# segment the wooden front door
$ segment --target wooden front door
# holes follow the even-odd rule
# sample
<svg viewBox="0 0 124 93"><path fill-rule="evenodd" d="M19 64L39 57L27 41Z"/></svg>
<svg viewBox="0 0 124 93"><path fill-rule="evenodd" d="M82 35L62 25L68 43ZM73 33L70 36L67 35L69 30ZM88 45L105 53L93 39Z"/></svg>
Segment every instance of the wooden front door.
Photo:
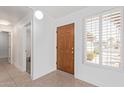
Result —
<svg viewBox="0 0 124 93"><path fill-rule="evenodd" d="M57 69L73 74L74 74L74 23L72 24L70 24L58 27L57 30Z"/></svg>

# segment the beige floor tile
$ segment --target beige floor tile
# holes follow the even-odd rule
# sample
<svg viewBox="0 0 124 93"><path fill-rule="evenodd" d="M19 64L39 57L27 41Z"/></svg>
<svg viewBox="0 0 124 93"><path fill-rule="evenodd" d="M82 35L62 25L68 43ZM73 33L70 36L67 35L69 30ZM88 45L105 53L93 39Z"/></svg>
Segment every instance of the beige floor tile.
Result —
<svg viewBox="0 0 124 93"><path fill-rule="evenodd" d="M16 83L10 78L6 78L1 80L0 81L0 85L5 85L3 84L7 85L11 85L12 83L12 85Z"/></svg>
<svg viewBox="0 0 124 93"><path fill-rule="evenodd" d="M9 75L3 72L4 73L0 73L0 82L6 79L9 79L10 78Z"/></svg>
<svg viewBox="0 0 124 93"><path fill-rule="evenodd" d="M17 83L25 83L32 82L32 81L29 76L25 75L21 75L23 76L18 76L13 78L13 80Z"/></svg>
<svg viewBox="0 0 124 93"><path fill-rule="evenodd" d="M31 80L29 74L25 72L22 72L15 67L15 66L5 62L3 62L1 63L0 61L0 87L16 87L14 86L21 87L94 87L94 85L88 83L74 78L75 77L71 74L66 73L58 70L52 72L40 78L35 80Z"/></svg>

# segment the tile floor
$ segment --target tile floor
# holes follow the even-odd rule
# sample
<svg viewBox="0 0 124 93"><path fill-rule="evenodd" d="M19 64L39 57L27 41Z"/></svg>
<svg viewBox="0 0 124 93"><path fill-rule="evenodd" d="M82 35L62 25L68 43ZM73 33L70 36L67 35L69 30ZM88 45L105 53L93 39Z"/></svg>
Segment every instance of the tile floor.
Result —
<svg viewBox="0 0 124 93"><path fill-rule="evenodd" d="M36 80L31 80L29 75L25 72L22 72L17 69L14 65L9 64L5 62L0 62L0 87L96 87L93 85L79 80L74 78L73 75L57 70L58 71L54 71Z"/></svg>

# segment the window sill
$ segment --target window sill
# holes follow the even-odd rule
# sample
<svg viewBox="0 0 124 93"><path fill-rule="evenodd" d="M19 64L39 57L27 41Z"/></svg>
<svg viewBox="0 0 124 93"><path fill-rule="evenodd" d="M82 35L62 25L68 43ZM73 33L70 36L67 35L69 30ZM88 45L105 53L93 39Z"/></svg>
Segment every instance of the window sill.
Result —
<svg viewBox="0 0 124 93"><path fill-rule="evenodd" d="M120 72L124 72L124 69L120 67L115 68L117 67L113 67L105 65L98 64L85 62L83 64L87 66L90 66L96 68L102 69L115 71Z"/></svg>

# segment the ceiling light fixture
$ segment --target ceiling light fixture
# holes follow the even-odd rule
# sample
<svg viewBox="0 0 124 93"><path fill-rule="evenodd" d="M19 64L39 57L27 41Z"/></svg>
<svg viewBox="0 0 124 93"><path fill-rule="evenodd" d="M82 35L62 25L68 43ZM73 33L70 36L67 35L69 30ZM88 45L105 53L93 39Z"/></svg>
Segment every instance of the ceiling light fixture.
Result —
<svg viewBox="0 0 124 93"><path fill-rule="evenodd" d="M10 25L10 22L6 20L0 20L0 25L5 25L6 26Z"/></svg>
<svg viewBox="0 0 124 93"><path fill-rule="evenodd" d="M35 11L35 17L39 20L43 19L44 15L43 14L40 10L36 10L38 11Z"/></svg>

